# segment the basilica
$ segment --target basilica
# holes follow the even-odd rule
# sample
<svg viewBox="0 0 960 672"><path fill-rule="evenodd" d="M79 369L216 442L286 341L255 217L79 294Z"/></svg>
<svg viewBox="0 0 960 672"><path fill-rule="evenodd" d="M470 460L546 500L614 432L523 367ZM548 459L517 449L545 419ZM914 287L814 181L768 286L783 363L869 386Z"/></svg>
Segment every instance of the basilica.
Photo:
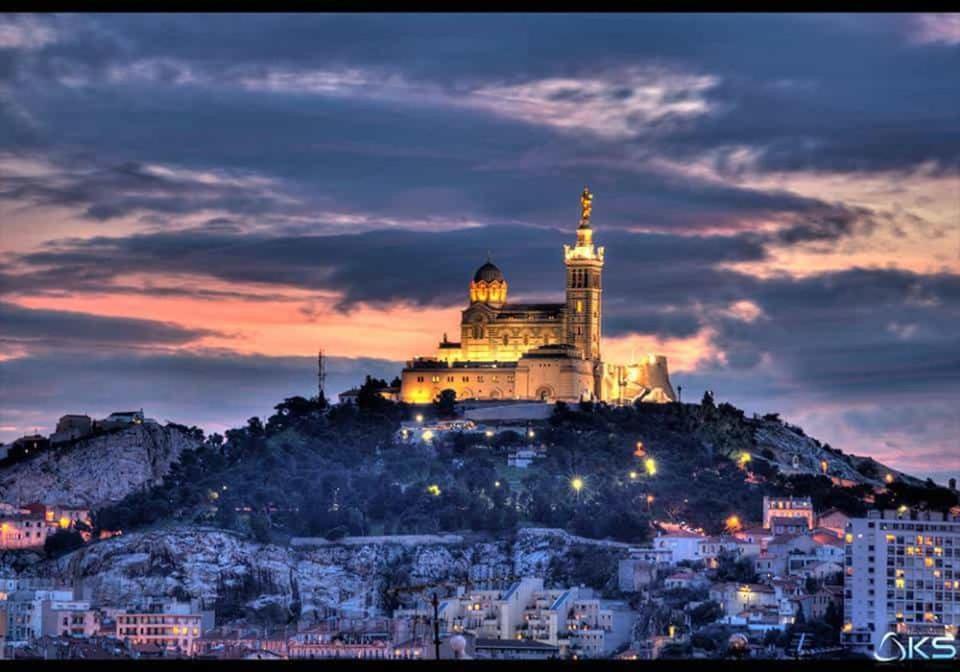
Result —
<svg viewBox="0 0 960 672"><path fill-rule="evenodd" d="M600 400L612 403L654 402L663 403L677 400L668 375L666 357L650 354L641 361L622 364L604 362L601 354L602 332L602 272L604 265L604 247L594 245L591 220L593 196L586 187L581 195L581 214L574 245L563 245L566 270L566 301L554 304L509 303L507 281L502 271L488 259L475 273L469 287L470 305L462 311L459 341L450 341L445 334L434 356L411 359L402 372L401 400L410 403L427 403L436 399L444 390L451 389L459 400L520 400L561 401Z"/></svg>

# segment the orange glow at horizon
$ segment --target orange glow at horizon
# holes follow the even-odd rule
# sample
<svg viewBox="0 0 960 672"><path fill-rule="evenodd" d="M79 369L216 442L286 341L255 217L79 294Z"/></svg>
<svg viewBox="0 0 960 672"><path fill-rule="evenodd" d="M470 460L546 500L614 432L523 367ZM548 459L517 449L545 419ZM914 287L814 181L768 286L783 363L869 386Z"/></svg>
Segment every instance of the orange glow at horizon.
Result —
<svg viewBox="0 0 960 672"><path fill-rule="evenodd" d="M109 317L145 319L172 323L188 329L204 329L221 333L204 336L178 347L224 348L240 354L260 354L272 356L301 356L314 352L320 344L332 356L365 357L404 361L416 355L429 355L433 353L443 331L455 332L459 323L459 308L424 308L400 304L381 309L361 304L346 313L335 310L336 296L322 296L300 290L284 290L281 298L267 298L252 301L241 297L224 298L213 300L183 296L159 296L124 294L80 294L68 296L23 296L13 302L25 308L71 311ZM232 290L243 291L247 289L234 286Z"/></svg>

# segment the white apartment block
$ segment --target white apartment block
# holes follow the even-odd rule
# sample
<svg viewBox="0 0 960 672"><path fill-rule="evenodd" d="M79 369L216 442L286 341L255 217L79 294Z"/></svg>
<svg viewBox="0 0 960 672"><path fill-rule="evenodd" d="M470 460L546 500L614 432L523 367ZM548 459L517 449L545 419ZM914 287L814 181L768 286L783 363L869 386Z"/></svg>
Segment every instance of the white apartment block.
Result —
<svg viewBox="0 0 960 672"><path fill-rule="evenodd" d="M956 637L960 618L960 517L934 512L918 512L901 509L897 511L871 511L867 518L851 519L845 532L844 587L844 616L843 639L848 646L869 652L876 651L887 632L896 632L899 639L911 636L939 636Z"/></svg>
<svg viewBox="0 0 960 672"><path fill-rule="evenodd" d="M806 524L807 529L813 529L815 519L812 501L810 497L776 497L764 496L763 501L763 525L764 529L771 529L773 518L781 518L802 519Z"/></svg>
<svg viewBox="0 0 960 672"><path fill-rule="evenodd" d="M196 651L197 642L202 634L202 614L194 611L189 603L160 604L157 608L146 611L127 611L116 614L117 637L125 640L134 645L155 645L168 650L181 652L192 656Z"/></svg>
<svg viewBox="0 0 960 672"><path fill-rule="evenodd" d="M27 644L44 635L54 633L44 631L45 614L50 614L54 605L57 611L69 612L91 610L88 602L73 601L73 590L17 590L7 595L5 603L7 615L7 628L6 639L8 644Z"/></svg>
<svg viewBox="0 0 960 672"><path fill-rule="evenodd" d="M575 648L582 655L589 657L604 656L620 642L613 642L609 635L614 632L614 611L605 607L601 600L595 598L591 589L581 588L544 589L542 578L523 578L506 590L481 590L462 593L458 596L442 600L438 608L442 631L451 634L461 632L469 633L480 639L491 639L540 642L559 647L562 652Z"/></svg>

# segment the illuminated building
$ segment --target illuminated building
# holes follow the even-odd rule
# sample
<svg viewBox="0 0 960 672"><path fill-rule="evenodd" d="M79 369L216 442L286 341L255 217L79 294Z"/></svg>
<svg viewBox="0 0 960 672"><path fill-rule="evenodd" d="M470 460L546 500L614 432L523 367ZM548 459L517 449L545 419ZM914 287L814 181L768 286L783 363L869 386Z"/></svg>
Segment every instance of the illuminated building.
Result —
<svg viewBox="0 0 960 672"><path fill-rule="evenodd" d="M413 358L402 372L401 400L410 403L430 403L450 388L458 399L513 399L551 401L601 400L616 403L632 403L638 400L663 403L677 400L668 375L666 356L652 354L635 363L615 364L604 362L601 353L602 331L602 276L605 248L594 244L591 225L592 195L586 187L581 196L581 215L574 245L563 245L566 270L566 298L563 303L547 304L509 303L508 296L509 285L502 271L488 259L475 273L469 287L470 305L462 311L459 342L451 342L445 335L434 356Z"/></svg>
<svg viewBox="0 0 960 672"><path fill-rule="evenodd" d="M765 496L763 500L763 525L765 529L771 529L774 519L798 518L804 520L806 529L812 529L814 525L814 513L812 501L809 497L773 497Z"/></svg>
<svg viewBox="0 0 960 672"><path fill-rule="evenodd" d="M887 633L893 632L905 644L908 637L956 637L960 621L960 516L908 510L869 511L868 517L851 519L845 533L844 610L843 642L850 647L870 652L880 646ZM889 656L891 643L880 654Z"/></svg>
<svg viewBox="0 0 960 672"><path fill-rule="evenodd" d="M178 651L187 655L193 655L202 633L202 614L192 612L189 604L167 604L158 609L141 612L129 611L116 615L117 637L126 640L134 645L153 645L171 651Z"/></svg>

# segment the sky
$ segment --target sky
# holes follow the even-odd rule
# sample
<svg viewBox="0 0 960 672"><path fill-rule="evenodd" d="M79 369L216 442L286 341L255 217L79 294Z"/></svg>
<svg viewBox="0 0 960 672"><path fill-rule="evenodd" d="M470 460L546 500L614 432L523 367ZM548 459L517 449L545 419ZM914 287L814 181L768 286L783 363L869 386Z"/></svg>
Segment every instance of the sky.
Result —
<svg viewBox="0 0 960 672"><path fill-rule="evenodd" d="M562 301L562 243L572 242L583 185L594 191L594 238L606 247L603 351L614 362L650 351L668 355L673 382L691 402L708 390L751 413L776 412L826 443L941 482L960 471L960 15L523 15L161 15L0 15L0 440L52 429L59 415L143 408L148 416L220 431L267 414L283 397L314 394L318 347L328 353L328 393L343 391L369 374L391 378L411 356L431 354L443 331L456 335L472 272L490 255L507 276L513 301Z"/></svg>

